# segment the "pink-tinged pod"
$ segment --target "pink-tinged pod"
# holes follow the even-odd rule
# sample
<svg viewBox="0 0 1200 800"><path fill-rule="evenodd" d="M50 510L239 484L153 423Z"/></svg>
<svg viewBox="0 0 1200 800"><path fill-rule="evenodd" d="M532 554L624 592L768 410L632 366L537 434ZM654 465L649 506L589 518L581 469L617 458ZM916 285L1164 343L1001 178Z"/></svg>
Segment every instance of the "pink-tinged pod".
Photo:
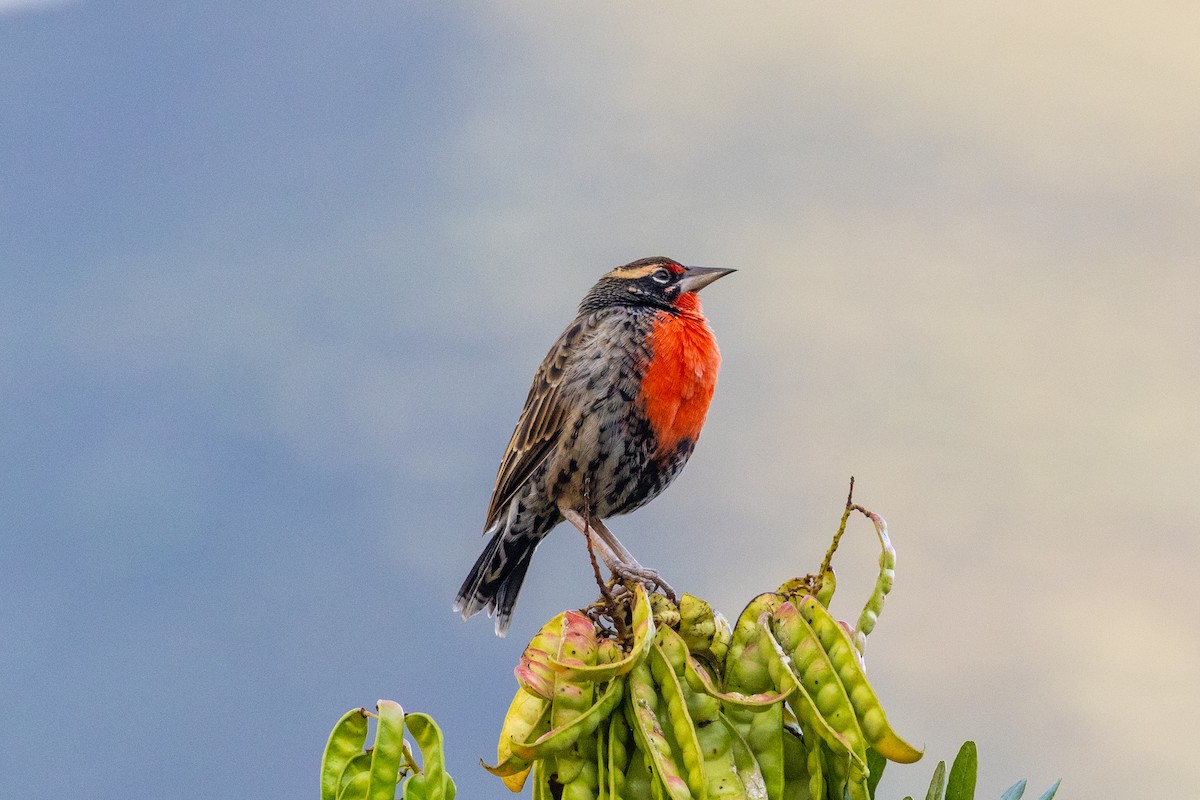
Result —
<svg viewBox="0 0 1200 800"><path fill-rule="evenodd" d="M554 673L547 664L552 660L548 654L531 646L524 651L518 664L514 669L514 674L519 684L530 692L549 700L553 695Z"/></svg>
<svg viewBox="0 0 1200 800"><path fill-rule="evenodd" d="M635 665L646 658L655 635L656 627L652 613L651 604L644 586L637 584L635 589L632 619L632 631L634 639L627 654L617 653L618 657L607 660L601 659L592 665L565 662L552 659L547 663L548 668L572 681L604 682L630 671Z"/></svg>
<svg viewBox="0 0 1200 800"><path fill-rule="evenodd" d="M586 762L586 755L578 744L580 738L595 730L601 720L596 719L588 731L579 731L570 724L591 707L596 686L592 681L574 680L564 673L556 673L551 712L551 733L560 732L554 741L562 741L566 732L572 732L570 743L556 751L555 772L558 781L565 785L577 779ZM579 612L567 611L563 617L561 637L556 661L567 666L585 668L594 666L597 662L599 651L594 625L591 619ZM514 742L513 751L524 757L517 749Z"/></svg>
<svg viewBox="0 0 1200 800"><path fill-rule="evenodd" d="M514 671L519 683L530 691L551 700L553 689L553 673L548 664L559 652L565 612L557 615L547 622L531 640L525 649Z"/></svg>
<svg viewBox="0 0 1200 800"><path fill-rule="evenodd" d="M633 730L638 747L648 758L652 768L651 784L656 776L670 800L695 800L686 779L682 776L660 718L662 701L655 684L649 663L643 663L636 666L628 675L629 698L624 706L628 723ZM627 776L627 786L631 793L637 781L637 772L631 771Z"/></svg>

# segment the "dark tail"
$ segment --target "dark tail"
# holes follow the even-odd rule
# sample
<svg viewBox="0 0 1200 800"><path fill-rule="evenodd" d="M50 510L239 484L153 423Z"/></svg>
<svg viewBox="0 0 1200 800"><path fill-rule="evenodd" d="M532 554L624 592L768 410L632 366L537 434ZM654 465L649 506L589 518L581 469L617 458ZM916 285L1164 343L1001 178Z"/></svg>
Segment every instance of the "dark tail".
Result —
<svg viewBox="0 0 1200 800"><path fill-rule="evenodd" d="M532 556L542 537L530 536L506 536L507 531L501 526L485 547L457 594L453 607L465 620L482 610L487 610L489 616L495 616L495 631L498 636L505 636L511 622L512 613Z"/></svg>

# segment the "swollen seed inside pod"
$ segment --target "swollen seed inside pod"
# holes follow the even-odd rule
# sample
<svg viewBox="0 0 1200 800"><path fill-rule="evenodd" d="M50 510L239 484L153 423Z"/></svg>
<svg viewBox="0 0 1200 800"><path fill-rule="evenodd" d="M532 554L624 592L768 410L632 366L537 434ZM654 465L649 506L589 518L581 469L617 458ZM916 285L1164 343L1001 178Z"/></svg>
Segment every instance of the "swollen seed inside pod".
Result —
<svg viewBox="0 0 1200 800"><path fill-rule="evenodd" d="M808 666L804 673L804 678L805 684L811 686L813 690L819 689L821 685L829 681L833 676L829 663L823 659L814 659Z"/></svg>
<svg viewBox="0 0 1200 800"><path fill-rule="evenodd" d="M851 704L856 709L861 709L868 708L875 702L873 696L872 691L868 685L860 682L856 684L850 694Z"/></svg>
<svg viewBox="0 0 1200 800"><path fill-rule="evenodd" d="M822 686L817 695L814 699L818 708L824 717L828 718L836 711L840 708L840 703L842 694L836 681L831 681Z"/></svg>
<svg viewBox="0 0 1200 800"><path fill-rule="evenodd" d="M882 709L877 707L867 710L863 715L860 721L863 731L869 741L876 741L882 737L887 727L886 719Z"/></svg>
<svg viewBox="0 0 1200 800"><path fill-rule="evenodd" d="M819 648L816 642L810 639L803 639L793 653L793 662L799 672L804 673L819 653Z"/></svg>

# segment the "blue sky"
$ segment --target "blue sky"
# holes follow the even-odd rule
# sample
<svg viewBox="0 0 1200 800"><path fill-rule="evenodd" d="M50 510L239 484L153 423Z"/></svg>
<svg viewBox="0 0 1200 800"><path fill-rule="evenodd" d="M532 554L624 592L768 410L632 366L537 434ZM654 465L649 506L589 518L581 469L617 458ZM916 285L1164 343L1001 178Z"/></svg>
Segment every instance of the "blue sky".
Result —
<svg viewBox="0 0 1200 800"><path fill-rule="evenodd" d="M598 274L654 253L740 271L704 294L726 360L705 436L683 477L655 503L612 526L639 558L734 616L747 598L818 564L852 473L860 501L889 518L900 559L896 589L868 652L871 671L897 728L929 749L929 762L885 777L892 794L914 793L966 737L979 741L983 797L1026 775L1042 787L1061 775L1071 796L1167 796L1184 784L1190 720L1199 716L1200 635L1188 616L1200 601L1190 566L1200 554L1197 438L1200 173L1200 48L1185 7L1017 3L989 10L932 2L917 9L663 4L208 3L188 6L0 2L0 372L4 602L0 604L0 705L8 719L0 759L8 774L30 775L29 797L295 796L313 792L323 739L342 711L386 696L440 720L462 796L499 796L502 787L475 764L492 753L519 648L544 618L593 599L579 537L559 531L540 549L508 640L450 614L449 601L475 556L492 480L535 366ZM843 615L853 620L875 558L865 527L842 555Z"/></svg>

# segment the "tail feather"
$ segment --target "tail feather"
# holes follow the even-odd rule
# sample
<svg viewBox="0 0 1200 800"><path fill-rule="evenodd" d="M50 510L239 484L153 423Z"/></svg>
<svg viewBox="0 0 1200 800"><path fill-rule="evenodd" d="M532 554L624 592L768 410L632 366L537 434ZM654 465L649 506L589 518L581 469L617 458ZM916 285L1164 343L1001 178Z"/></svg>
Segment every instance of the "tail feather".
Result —
<svg viewBox="0 0 1200 800"><path fill-rule="evenodd" d="M459 590L452 608L465 620L483 610L495 618L495 631L498 636L505 636L510 625L513 611L533 553L542 537L505 535L509 532L500 527L492 536Z"/></svg>

